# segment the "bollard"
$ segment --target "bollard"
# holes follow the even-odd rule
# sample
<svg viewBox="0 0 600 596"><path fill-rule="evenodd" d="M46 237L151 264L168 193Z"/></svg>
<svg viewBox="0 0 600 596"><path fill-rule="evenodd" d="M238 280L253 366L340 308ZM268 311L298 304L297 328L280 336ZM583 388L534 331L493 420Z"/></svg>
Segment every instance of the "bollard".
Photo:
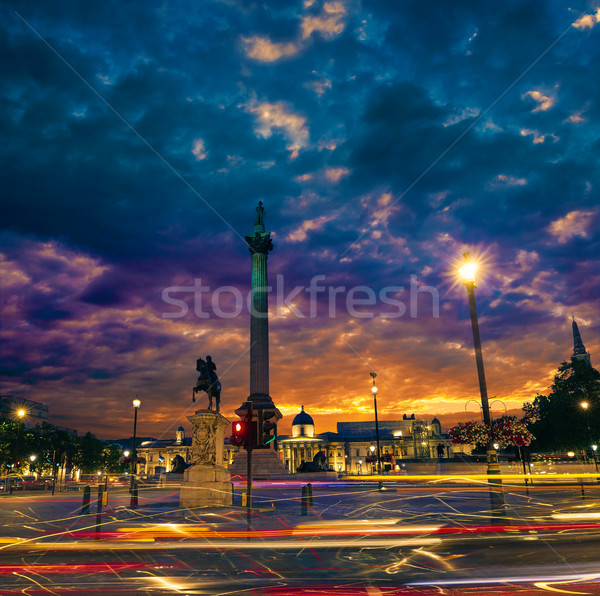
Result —
<svg viewBox="0 0 600 596"><path fill-rule="evenodd" d="M307 490L308 504L310 507L313 507L313 501L312 484L310 483L309 482L306 486Z"/></svg>
<svg viewBox="0 0 600 596"><path fill-rule="evenodd" d="M133 509L138 507L138 486L137 482L135 482L132 490L130 502L130 508Z"/></svg>
<svg viewBox="0 0 600 596"><path fill-rule="evenodd" d="M307 514L308 495L308 491L307 486L302 486L301 505L301 516L306 516Z"/></svg>
<svg viewBox="0 0 600 596"><path fill-rule="evenodd" d="M84 515L89 514L89 510L91 495L91 488L88 484L84 488L82 502L82 506L81 510L80 515Z"/></svg>

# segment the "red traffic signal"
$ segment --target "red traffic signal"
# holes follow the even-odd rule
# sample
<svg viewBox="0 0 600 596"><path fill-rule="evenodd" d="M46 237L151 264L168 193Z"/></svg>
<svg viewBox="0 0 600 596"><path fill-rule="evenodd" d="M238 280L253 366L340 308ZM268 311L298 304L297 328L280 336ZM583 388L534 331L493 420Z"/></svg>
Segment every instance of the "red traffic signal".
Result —
<svg viewBox="0 0 600 596"><path fill-rule="evenodd" d="M240 446L244 445L246 443L247 429L245 421L237 421L233 423L232 428L231 442L233 445Z"/></svg>

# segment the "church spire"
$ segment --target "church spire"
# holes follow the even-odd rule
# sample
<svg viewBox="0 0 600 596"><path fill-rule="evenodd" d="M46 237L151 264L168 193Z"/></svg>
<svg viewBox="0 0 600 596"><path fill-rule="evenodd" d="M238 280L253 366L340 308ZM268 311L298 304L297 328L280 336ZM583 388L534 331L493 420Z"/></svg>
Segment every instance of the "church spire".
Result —
<svg viewBox="0 0 600 596"><path fill-rule="evenodd" d="M587 351L584 345L579 331L578 326L575 320L574 315L572 315L572 326L574 346L572 357L585 361L590 368L591 366L590 354Z"/></svg>

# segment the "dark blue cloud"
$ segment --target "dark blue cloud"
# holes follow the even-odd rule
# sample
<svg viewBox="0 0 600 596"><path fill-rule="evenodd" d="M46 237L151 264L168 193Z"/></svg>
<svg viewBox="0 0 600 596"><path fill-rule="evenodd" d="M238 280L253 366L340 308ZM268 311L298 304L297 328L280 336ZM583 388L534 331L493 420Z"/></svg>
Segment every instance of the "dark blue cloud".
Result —
<svg viewBox="0 0 600 596"><path fill-rule="evenodd" d="M440 319L432 318L427 295L419 296L420 317L387 322L357 320L344 312L345 295L334 299L340 316L330 321L323 307L315 319L273 321L274 378L291 405L313 390L298 386L296 374L318 360L329 378L345 379L338 399L351 395L357 367L348 363L347 341L391 371L399 393L416 400L437 393L436 384L455 396L466 394L461 367L471 342L464 292L448 275L463 250L487 253L491 270L478 289L483 334L496 357L490 365L492 380L503 377L496 363L529 357L542 378L563 352L561 323L571 310L581 313L589 342L598 336L598 177L599 84L593 68L600 57L599 26L585 30L568 26L589 10L588 4L513 0L499 4L459 1L436 6L419 2L317 2L184 2L171 5L106 2L6 3L1 7L0 50L5 68L0 88L3 172L2 264L7 270L2 294L3 356L14 391L30 376L42 399L54 400L63 388L96 394L91 409L100 413L107 395L123 396L139 383L160 404L159 393L188 385L197 349L218 353L221 367L236 360L246 347L247 311L234 320L196 320L191 295L183 297L191 312L179 320L164 319L163 288L193 284L196 277L213 288L226 285L248 291L250 257L242 235L252 231L255 203L262 198L276 247L269 259L271 277L284 274L286 288L309 284L312 276L323 274L331 286L409 287L411 274L440 293ZM521 395L532 378L521 371L505 392ZM243 395L247 369L232 373L230 385ZM434 383L416 393L412 372ZM544 349L533 355L530 342L545 340ZM259 39L264 54L249 52ZM310 308L304 293L297 305Z"/></svg>

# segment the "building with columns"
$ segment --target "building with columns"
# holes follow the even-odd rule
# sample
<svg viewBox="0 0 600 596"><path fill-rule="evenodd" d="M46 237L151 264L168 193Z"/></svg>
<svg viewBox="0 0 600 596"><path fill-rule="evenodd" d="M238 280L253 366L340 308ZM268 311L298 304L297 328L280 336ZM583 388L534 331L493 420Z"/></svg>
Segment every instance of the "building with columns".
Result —
<svg viewBox="0 0 600 596"><path fill-rule="evenodd" d="M303 462L310 462L320 450L325 455L328 468L338 473L355 474L366 474L376 471L376 434L374 421L350 422L337 422L337 432L316 433L313 418L302 408L292 422L292 434L278 436L278 446L280 457L290 473L294 473ZM426 459L438 457L438 445L444 458L452 455L452 447L449 437L442 433L439 420L435 417L431 420L422 419L416 420L414 414L409 418L406 414L401 421L379 421L379 437L383 471L398 471L402 469L402 459Z"/></svg>
<svg viewBox="0 0 600 596"><path fill-rule="evenodd" d="M279 459L291 475L302 463L312 461L318 452L324 452L328 469L338 473L355 474L368 474L376 471L376 465L372 460L376 453L376 441L374 421L348 422L337 422L337 432L316 433L313 419L303 408L292 421L292 435L279 435L277 439ZM429 459L438 457L438 444L443 446L443 457L449 457L454 453L448 436L442 433L439 419L416 419L405 415L402 421L379 421L380 448L383 460L381 469L392 472L402 470L402 459ZM183 427L179 427L174 439L163 439L143 442L137 450L138 456L145 458L145 464L138 464L138 473L144 477L172 471L172 460L179 454L186 463L191 463L191 438L187 438ZM224 442L224 467L231 467L239 448L231 444L227 435Z"/></svg>

